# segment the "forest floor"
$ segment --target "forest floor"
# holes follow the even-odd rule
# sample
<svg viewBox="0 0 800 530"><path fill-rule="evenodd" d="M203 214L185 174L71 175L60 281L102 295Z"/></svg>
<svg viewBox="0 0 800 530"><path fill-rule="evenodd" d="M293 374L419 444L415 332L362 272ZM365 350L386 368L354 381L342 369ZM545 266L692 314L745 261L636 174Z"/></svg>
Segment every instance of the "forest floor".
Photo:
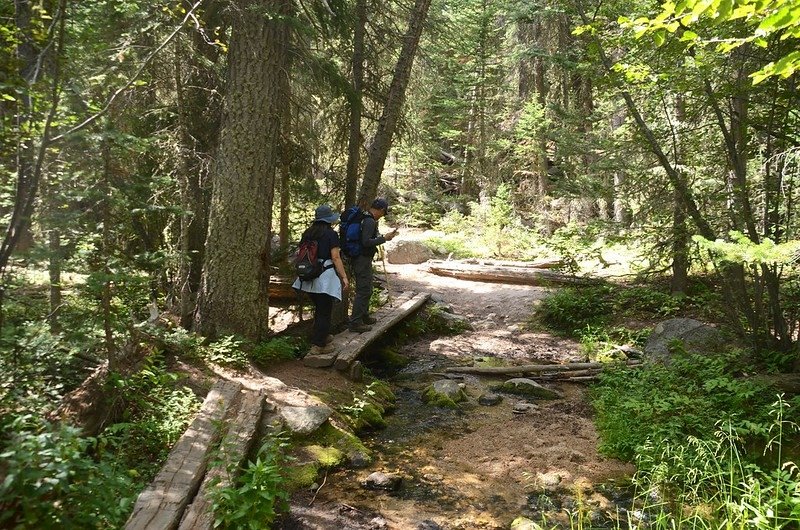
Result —
<svg viewBox="0 0 800 530"><path fill-rule="evenodd" d="M334 529L450 530L507 529L514 518L524 515L540 522L544 518L567 527L580 511L592 512L593 521L615 511L608 484L623 483L634 472L631 465L602 457L597 450L598 439L585 384L558 383L549 386L562 393L563 399L535 402L535 406L522 415L511 411L521 399L508 395L497 406L479 406L476 399L501 380L472 376L461 378L470 401L455 413L421 404L420 389L440 378L445 367L470 362L483 362L516 364L547 362L563 363L583 360L578 343L543 332L530 331L528 326L535 304L547 294L548 289L530 286L474 282L430 274L424 265L387 265L389 292L415 291L432 293L471 323L474 329L454 336L424 337L404 345L401 352L413 362L399 373L381 374L381 366L366 364L375 374L389 381L398 397L396 412L386 417L389 427L364 439L376 457L367 469L346 469L328 473L319 491L299 491L292 498L292 513L281 522L279 528ZM267 374L309 392L348 391L353 384L333 370L307 368L299 361L282 364ZM404 482L398 491L376 491L363 488L364 478L375 470L401 476Z"/></svg>

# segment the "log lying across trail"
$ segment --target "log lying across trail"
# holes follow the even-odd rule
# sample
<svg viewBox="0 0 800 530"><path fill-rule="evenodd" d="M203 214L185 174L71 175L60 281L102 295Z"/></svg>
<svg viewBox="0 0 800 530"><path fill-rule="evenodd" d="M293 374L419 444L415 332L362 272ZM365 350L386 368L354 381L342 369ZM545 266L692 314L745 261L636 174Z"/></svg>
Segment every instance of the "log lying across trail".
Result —
<svg viewBox="0 0 800 530"><path fill-rule="evenodd" d="M476 367L472 366L458 367L449 367L444 370L448 373L463 373L483 375L533 374L542 373L579 372L584 372L580 375L589 375L588 371L594 372L595 371L599 372L602 368L624 363L601 363L596 362L590 363L550 364L533 364L513 366L493 367ZM641 364L641 361L626 361L624 364L628 366L636 366Z"/></svg>
<svg viewBox="0 0 800 530"><path fill-rule="evenodd" d="M433 261L428 263L428 269L431 273L443 276L448 276L466 280L496 282L539 286L544 285L586 285L597 284L599 280L559 273L530 266L488 265L479 265L461 261Z"/></svg>
<svg viewBox="0 0 800 530"><path fill-rule="evenodd" d="M377 320L370 331L361 334L349 331L342 332L334 337L333 345L334 349L331 353L316 355L305 355L304 364L310 367L323 368L332 366L341 371L349 371L352 379L359 379L359 374L353 372L354 366L357 366L357 359L363 351L389 329L419 309L430 297L430 293L414 293L409 291L401 294L389 305L384 306L375 312L374 316Z"/></svg>
<svg viewBox="0 0 800 530"><path fill-rule="evenodd" d="M552 269L562 267L566 264L563 260L555 258L551 259L545 259L528 262L524 261L496 260L473 258L466 258L468 259L454 261L452 260L447 261L437 260L428 261L431 263L462 263L472 265L486 266L493 267L497 266L504 267L512 267L542 269Z"/></svg>

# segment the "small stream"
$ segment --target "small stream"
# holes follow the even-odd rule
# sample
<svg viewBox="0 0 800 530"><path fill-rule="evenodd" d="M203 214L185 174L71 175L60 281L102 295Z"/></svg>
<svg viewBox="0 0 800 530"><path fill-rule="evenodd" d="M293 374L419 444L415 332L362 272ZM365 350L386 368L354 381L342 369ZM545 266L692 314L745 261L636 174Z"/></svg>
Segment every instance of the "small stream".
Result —
<svg viewBox="0 0 800 530"><path fill-rule="evenodd" d="M386 416L387 428L360 436L365 445L373 452L374 462L365 469L343 469L326 475L324 485L315 496L307 492L294 501L292 511L297 522L280 526L284 530L295 528L342 530L382 529L399 530L483 530L508 529L515 518L524 516L549 528L613 528L628 523L616 519L632 504L627 485L615 486L613 482L583 484L581 492L565 479L563 485L548 484L545 488L536 484L537 472L553 471L562 455L550 456L552 442L537 441L538 428L552 432L551 424L567 430L560 445L571 447L569 436L575 436L577 419L567 416L575 411L585 415L586 407L578 407L572 402L537 403L538 411L533 415L515 415L510 412L512 403L520 398L506 395L499 405L492 407L477 405L477 398L493 382L474 377L464 379L471 400L456 410L427 406L420 397L423 388L443 375L440 358L419 357L401 371L388 372L367 363L373 374L390 383L396 397L395 410ZM402 477L400 488L392 491L370 490L363 486L364 479L374 471ZM576 456L574 465L567 461L568 467L594 469ZM556 463L546 468L535 468L549 459ZM332 519L321 516L327 512Z"/></svg>

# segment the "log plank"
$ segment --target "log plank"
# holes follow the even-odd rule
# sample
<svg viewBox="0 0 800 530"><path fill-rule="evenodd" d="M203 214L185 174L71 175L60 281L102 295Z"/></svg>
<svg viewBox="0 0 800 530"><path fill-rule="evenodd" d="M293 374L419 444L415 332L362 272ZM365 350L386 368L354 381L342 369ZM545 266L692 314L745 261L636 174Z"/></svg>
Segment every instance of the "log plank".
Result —
<svg viewBox="0 0 800 530"><path fill-rule="evenodd" d="M576 363L564 364L526 365L495 367L449 367L444 370L448 373L463 373L487 375L502 375L524 373L558 372L577 371L596 369L599 370L606 367L622 364L618 362L612 362L610 363ZM642 361L627 361L624 365L631 366L640 365Z"/></svg>
<svg viewBox="0 0 800 530"><path fill-rule="evenodd" d="M462 280L496 282L540 286L557 284L574 285L587 285L597 283L599 280L557 273L552 271L527 267L497 266L485 266L462 263L457 265L450 262L442 262L442 264L430 263L428 267L429 272L437 275L454 277Z"/></svg>
<svg viewBox="0 0 800 530"><path fill-rule="evenodd" d="M132 513L125 526L125 530L174 530L178 525L184 510L196 493L204 475L209 454L219 437L218 425L225 416L226 412L239 397L242 385L231 381L221 380L216 383L209 392L200 410L190 426L174 446L165 464L153 481L139 496L133 509Z"/></svg>
<svg viewBox="0 0 800 530"><path fill-rule="evenodd" d="M235 481L236 475L230 473L238 471L251 451L264 411L265 397L262 391L244 391L240 407L231 421L227 422L230 427L220 445L219 463L207 471L199 490L193 501L186 510L180 523L179 530L212 530L214 521L210 491L215 487L222 488L229 486Z"/></svg>
<svg viewBox="0 0 800 530"><path fill-rule="evenodd" d="M421 293L413 296L400 303L388 316L378 320L371 331L360 334L349 332L352 336L340 349L334 367L339 370L349 370L352 363L356 361L365 348L376 340L387 330L424 305L430 297L430 293Z"/></svg>

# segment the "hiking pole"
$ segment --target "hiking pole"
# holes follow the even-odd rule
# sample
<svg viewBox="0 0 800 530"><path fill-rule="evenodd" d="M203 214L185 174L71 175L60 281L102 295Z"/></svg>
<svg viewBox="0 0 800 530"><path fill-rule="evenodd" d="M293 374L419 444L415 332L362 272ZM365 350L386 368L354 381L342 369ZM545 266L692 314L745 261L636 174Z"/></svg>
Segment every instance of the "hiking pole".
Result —
<svg viewBox="0 0 800 530"><path fill-rule="evenodd" d="M391 291L389 281L389 276L386 267L385 249L380 245L379 250L381 257L386 285L387 292L388 296L387 296L389 307L393 307Z"/></svg>

